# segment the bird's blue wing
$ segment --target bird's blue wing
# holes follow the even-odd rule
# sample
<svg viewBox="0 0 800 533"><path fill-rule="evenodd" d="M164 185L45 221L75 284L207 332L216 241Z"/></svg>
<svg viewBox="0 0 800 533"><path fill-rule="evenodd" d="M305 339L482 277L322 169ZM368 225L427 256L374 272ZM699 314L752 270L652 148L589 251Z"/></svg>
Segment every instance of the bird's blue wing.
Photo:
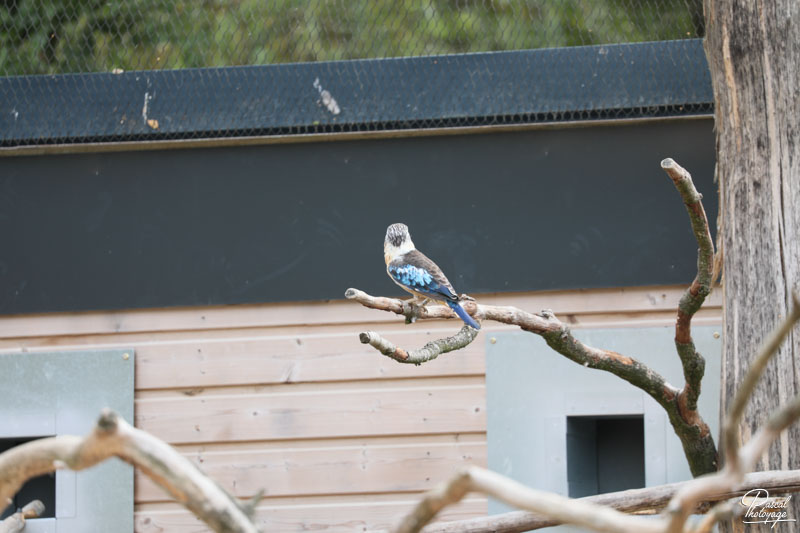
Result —
<svg viewBox="0 0 800 533"><path fill-rule="evenodd" d="M388 271L391 277L399 284L414 291L431 296L435 296L439 295L439 285L427 270L412 265L404 264L389 264Z"/></svg>
<svg viewBox="0 0 800 533"><path fill-rule="evenodd" d="M389 275L399 284L418 293L440 300L457 300L457 296L449 282L436 264L421 253L415 250L390 263L387 268Z"/></svg>

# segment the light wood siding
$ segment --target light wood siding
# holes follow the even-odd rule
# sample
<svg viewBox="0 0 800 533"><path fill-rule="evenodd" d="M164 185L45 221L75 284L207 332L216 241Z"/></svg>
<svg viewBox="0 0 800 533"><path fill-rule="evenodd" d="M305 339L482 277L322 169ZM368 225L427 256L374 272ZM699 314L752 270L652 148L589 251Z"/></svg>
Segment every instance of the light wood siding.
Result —
<svg viewBox="0 0 800 533"><path fill-rule="evenodd" d="M412 506L421 491L431 488L463 464L486 465L485 342L494 332L509 327L486 323L479 338L469 347L418 367L399 364L358 343L358 332L374 328L404 347L417 347L434 338L454 333L460 325L454 321L425 322L407 326L397 317L344 301L82 313L0 317L0 351L21 352L116 347L133 347L136 351L136 425L171 443L236 496L248 499L263 487L267 495L258 508L259 523L270 531L306 531L349 532L388 527ZM626 289L480 295L480 302L513 305L533 311L549 308L574 327L662 326L673 322L682 287L651 287ZM136 532L196 532L204 527L147 479L137 473L135 491ZM485 497L473 495L443 515L448 520L484 515L488 509ZM695 319L696 323L720 324L720 299L715 292Z"/></svg>

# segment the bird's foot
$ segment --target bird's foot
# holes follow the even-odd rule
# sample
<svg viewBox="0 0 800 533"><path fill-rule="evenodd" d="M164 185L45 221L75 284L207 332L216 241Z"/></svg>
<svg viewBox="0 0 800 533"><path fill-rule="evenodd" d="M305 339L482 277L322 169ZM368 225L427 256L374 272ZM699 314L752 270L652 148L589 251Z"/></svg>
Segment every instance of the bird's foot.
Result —
<svg viewBox="0 0 800 533"><path fill-rule="evenodd" d="M475 298L472 297L466 294L462 294L459 296L459 300L462 301L476 301Z"/></svg>
<svg viewBox="0 0 800 533"><path fill-rule="evenodd" d="M406 318L406 324L414 323L419 316L421 311L430 300L427 298L421 298L415 297L408 300L403 301L403 313Z"/></svg>
<svg viewBox="0 0 800 533"><path fill-rule="evenodd" d="M404 301L404 309L408 308L409 309L417 312L426 306L431 300L429 298L425 298L416 296L412 298Z"/></svg>

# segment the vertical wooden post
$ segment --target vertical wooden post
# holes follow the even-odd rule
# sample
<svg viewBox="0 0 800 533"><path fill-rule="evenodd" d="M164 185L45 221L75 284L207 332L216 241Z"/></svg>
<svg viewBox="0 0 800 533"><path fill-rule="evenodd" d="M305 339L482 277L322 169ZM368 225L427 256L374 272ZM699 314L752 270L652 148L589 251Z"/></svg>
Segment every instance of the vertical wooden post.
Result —
<svg viewBox="0 0 800 533"><path fill-rule="evenodd" d="M800 46L800 4L795 0L705 0L706 31L705 48L711 71L716 106L717 176L720 186L721 225L719 238L724 256L724 314L725 334L723 352L721 410L726 411L760 343L788 311L791 301L790 291L800 286ZM800 332L795 331L787 340L759 383L739 428L740 438L746 441L779 404L785 403L800 391ZM770 448L759 469L800 469L800 429L795 425L782 435ZM790 516L800 519L800 507L796 500ZM738 531L743 527L739 520L725 527Z"/></svg>

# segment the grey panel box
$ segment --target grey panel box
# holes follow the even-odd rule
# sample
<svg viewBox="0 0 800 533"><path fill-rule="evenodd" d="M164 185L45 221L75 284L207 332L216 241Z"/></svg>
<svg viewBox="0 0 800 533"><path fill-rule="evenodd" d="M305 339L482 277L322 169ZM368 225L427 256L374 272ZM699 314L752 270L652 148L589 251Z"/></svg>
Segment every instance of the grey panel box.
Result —
<svg viewBox="0 0 800 533"><path fill-rule="evenodd" d="M45 436L66 434L85 435L92 429L102 408L110 407L132 424L133 418L134 371L134 350L114 350L97 351L29 352L0 354L0 432L0 438ZM56 506L54 519L28 520L25 533L72 533L99 531L127 532L133 530L133 468L118 459L113 459L79 473L66 470L56 472Z"/></svg>
<svg viewBox="0 0 800 533"><path fill-rule="evenodd" d="M638 415L643 416L645 437L645 486L652 486L690 479L691 474L679 440L675 435L663 409L645 393L610 373L583 367L554 352L539 336L521 331L488 335L486 339L488 460L489 468L532 487L567 495L567 418L571 416ZM683 387L682 369L674 344L674 327L648 327L644 328L576 329L572 333L586 344L615 351L638 359L663 375L668 382L678 387ZM693 337L698 350L706 358L706 370L699 402L699 409L716 439L719 427L719 403L721 338L715 336L721 327L693 327ZM502 504L490 500L489 511L493 514L511 510ZM562 527L559 531L576 531Z"/></svg>

